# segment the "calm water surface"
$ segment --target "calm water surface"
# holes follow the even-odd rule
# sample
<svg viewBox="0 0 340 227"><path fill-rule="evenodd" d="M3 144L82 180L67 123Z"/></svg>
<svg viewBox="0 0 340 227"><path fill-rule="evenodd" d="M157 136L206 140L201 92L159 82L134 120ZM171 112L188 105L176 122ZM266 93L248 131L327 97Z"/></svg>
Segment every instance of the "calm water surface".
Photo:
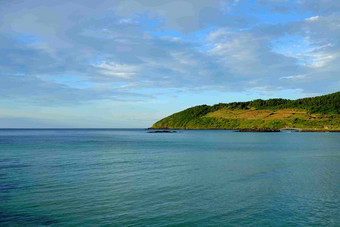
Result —
<svg viewBox="0 0 340 227"><path fill-rule="evenodd" d="M171 134L151 134L141 129L117 129L113 130L0 130L0 226L37 226L41 225L60 226L158 226L173 225L196 226L303 226L309 225L320 226L340 226L340 133L240 133L229 131L181 131Z"/></svg>

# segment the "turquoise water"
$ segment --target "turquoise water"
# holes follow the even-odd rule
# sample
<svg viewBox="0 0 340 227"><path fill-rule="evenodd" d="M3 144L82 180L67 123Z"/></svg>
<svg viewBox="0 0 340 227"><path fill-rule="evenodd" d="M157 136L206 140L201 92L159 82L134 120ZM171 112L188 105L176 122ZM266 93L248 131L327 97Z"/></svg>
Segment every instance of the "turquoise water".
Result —
<svg viewBox="0 0 340 227"><path fill-rule="evenodd" d="M0 225L19 226L37 226L41 225L60 226L157 226L172 225L195 226L302 226L308 225L323 226L340 226L340 133L240 133L229 131L195 131L191 130L168 134L153 134L141 129L116 129L114 130L0 130Z"/></svg>

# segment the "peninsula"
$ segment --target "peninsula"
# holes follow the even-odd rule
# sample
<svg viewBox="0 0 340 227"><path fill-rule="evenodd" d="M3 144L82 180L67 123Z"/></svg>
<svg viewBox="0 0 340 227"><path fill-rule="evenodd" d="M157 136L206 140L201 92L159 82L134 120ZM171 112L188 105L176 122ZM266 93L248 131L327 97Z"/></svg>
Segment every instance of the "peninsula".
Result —
<svg viewBox="0 0 340 227"><path fill-rule="evenodd" d="M220 103L212 106L206 105L201 105L189 108L180 112L171 115L153 124L152 129L251 129L296 129L300 131L340 131L340 92L309 98L304 98L295 100L283 99L275 99L263 100L259 99L246 102Z"/></svg>

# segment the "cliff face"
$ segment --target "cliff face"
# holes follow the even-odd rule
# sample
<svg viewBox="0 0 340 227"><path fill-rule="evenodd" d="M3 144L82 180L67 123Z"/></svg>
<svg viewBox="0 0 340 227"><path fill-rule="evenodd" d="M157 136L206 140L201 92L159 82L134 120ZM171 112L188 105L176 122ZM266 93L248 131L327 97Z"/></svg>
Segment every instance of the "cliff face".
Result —
<svg viewBox="0 0 340 227"><path fill-rule="evenodd" d="M310 98L294 100L282 99L256 100L245 102L237 102L226 104L222 103L211 106L206 105L196 106L171 115L155 123L151 128L184 129L232 129L255 128L295 128L314 129L319 130L323 129L332 130L340 130L340 92L332 94Z"/></svg>

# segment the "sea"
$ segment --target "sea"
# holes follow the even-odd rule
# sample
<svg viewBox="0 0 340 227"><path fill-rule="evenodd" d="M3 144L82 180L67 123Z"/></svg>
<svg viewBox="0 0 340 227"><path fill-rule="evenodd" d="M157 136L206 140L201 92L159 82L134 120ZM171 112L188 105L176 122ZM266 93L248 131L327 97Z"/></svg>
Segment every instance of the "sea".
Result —
<svg viewBox="0 0 340 227"><path fill-rule="evenodd" d="M340 226L340 133L297 132L287 131L272 133L237 132L230 130L177 130L177 133L150 133L144 129L1 129L0 134L0 226Z"/></svg>

